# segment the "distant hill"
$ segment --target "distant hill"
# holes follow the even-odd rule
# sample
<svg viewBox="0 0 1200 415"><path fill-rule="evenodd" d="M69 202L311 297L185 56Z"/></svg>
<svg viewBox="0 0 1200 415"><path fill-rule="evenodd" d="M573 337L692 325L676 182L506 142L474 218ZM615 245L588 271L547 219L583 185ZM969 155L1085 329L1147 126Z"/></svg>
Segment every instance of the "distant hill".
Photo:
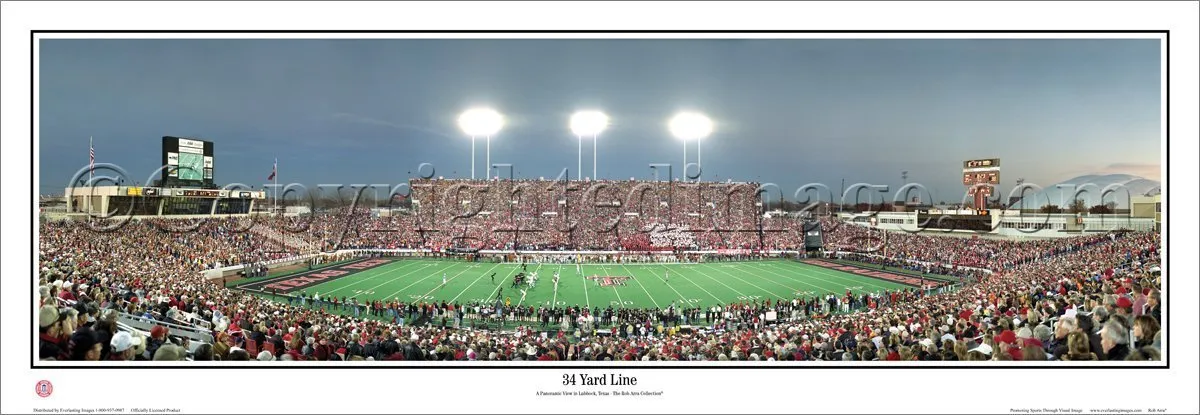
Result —
<svg viewBox="0 0 1200 415"><path fill-rule="evenodd" d="M1039 207L1049 204L1062 206L1070 204L1073 193L1081 189L1086 189L1079 196L1090 206L1100 204L1101 192L1109 186L1118 185L1113 192L1104 198L1104 203L1111 201L1116 202L1118 209L1128 208L1128 202L1129 198L1143 195L1150 191L1160 187L1160 182L1128 174L1109 174L1105 175L1084 175L1043 187L1041 192L1026 196L1025 203L1026 209ZM1075 185L1075 188L1058 188L1057 185Z"/></svg>

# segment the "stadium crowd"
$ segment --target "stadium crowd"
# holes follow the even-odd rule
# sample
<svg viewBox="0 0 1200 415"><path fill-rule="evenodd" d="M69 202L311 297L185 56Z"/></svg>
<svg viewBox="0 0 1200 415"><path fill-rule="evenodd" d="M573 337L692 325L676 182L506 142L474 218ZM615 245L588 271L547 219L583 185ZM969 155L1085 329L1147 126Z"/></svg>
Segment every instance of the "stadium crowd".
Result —
<svg viewBox="0 0 1200 415"><path fill-rule="evenodd" d="M353 248L449 248L461 243L444 232L424 232L440 222L459 227L481 247L514 247L514 243L491 232L524 220L533 228L553 229L556 199L528 191L534 203L517 203L527 216L499 214L514 189L487 193L474 223L459 224L451 207L442 212L430 206L468 206L450 197L465 187L451 180L414 183L414 198L421 208L412 214L373 217L363 208L348 215L295 218L286 224L248 223L239 219L133 221L115 232L96 232L73 222L44 222L39 226L39 358L46 360L326 360L568 360L857 361L938 360L1158 360L1161 348L1161 276L1150 270L1158 264L1161 241L1156 233L1123 233L1032 241L975 240L875 230L822 218L826 246L848 251L879 238L887 243L870 258L892 266L913 267L917 260L934 271L961 271L959 267L985 268L958 289L929 293L913 289L875 294L819 293L801 298L779 298L704 307L667 307L663 309L512 308L499 310L487 304L381 302L367 298L309 298L272 301L205 280L200 272L224 265L257 263L299 254L305 243L275 240L278 231L243 232L249 226L289 227L314 246ZM532 231L529 243L519 236L515 245L524 248L748 248L773 239L772 247L786 247L800 239L780 232L763 239L763 232L704 232L692 237L636 232L661 224L622 220L616 227L619 239L586 229L575 232ZM732 227L758 225L754 197L729 197L734 202L705 204L720 197L680 196L688 190L678 183L604 182L618 195L636 194L644 189L669 191L685 205L709 206ZM604 199L604 189L569 193L565 204L580 204L579 221L602 224L616 216L587 206L635 199ZM669 222L677 229L710 227L684 209L674 211L654 198L640 202L645 211L677 218ZM195 326L213 335L212 344L191 345L167 326ZM147 332L117 329L120 313L159 324ZM495 315L521 325L514 331L500 331L475 325Z"/></svg>

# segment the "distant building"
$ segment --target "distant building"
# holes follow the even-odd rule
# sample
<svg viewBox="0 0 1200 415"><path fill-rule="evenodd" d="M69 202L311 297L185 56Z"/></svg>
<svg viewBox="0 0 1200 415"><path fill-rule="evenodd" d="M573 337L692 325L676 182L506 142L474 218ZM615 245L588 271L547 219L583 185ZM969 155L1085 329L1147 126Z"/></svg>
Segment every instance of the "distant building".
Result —
<svg viewBox="0 0 1200 415"><path fill-rule="evenodd" d="M1161 230L1161 193L1151 196L1135 196L1131 198L1131 203L1130 216L1136 218L1153 218L1156 232Z"/></svg>

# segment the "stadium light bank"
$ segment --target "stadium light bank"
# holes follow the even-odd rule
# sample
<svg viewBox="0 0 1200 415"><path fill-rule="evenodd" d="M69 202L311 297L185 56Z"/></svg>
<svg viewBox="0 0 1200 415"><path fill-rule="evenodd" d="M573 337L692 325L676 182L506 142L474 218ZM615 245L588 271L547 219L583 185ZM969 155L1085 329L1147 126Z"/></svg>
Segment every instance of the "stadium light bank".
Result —
<svg viewBox="0 0 1200 415"><path fill-rule="evenodd" d="M582 181L582 137L587 136L592 137L593 143L593 180L598 179L597 174L597 147L598 135L609 126L609 117L601 111L579 111L572 115L570 119L569 126L572 132L577 136L579 145L577 178Z"/></svg>
<svg viewBox="0 0 1200 415"><path fill-rule="evenodd" d="M684 147L684 159L683 163L686 177L687 157L687 141L694 140L697 142L697 166L701 167L701 162L700 141L710 135L714 128L713 122L710 118L703 114L695 112L681 112L673 117L669 122L669 128L672 134L677 138L683 141Z"/></svg>
<svg viewBox="0 0 1200 415"><path fill-rule="evenodd" d="M459 127L470 137L472 142L471 159L471 178L475 180L475 139L481 136L486 138L486 165L490 173L490 138L498 132L503 126L505 121L503 116L498 112L489 108L476 108L465 111L458 118Z"/></svg>

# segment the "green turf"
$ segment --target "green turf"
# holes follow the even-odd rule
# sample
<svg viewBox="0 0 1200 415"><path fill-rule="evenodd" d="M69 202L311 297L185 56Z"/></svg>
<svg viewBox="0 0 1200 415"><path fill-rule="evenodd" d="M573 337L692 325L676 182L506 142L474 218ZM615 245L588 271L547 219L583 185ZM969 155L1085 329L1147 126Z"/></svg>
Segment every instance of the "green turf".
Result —
<svg viewBox="0 0 1200 415"><path fill-rule="evenodd" d="M951 282L957 282L959 278L950 276L930 273L928 274L913 270L908 269L898 268L893 266L886 269L886 271L896 273L917 276L922 276L935 280ZM841 263L847 265L856 266L866 268L884 270L882 265L843 259L839 259L832 262Z"/></svg>
<svg viewBox="0 0 1200 415"><path fill-rule="evenodd" d="M310 269L304 267L287 271L282 271L268 272L268 275L251 278L246 278L227 283L225 287L234 287L245 284L257 282L268 279L284 276L309 272L312 271L340 265L359 259L357 258L353 258L329 263L324 263Z"/></svg>
<svg viewBox="0 0 1200 415"><path fill-rule="evenodd" d="M305 289L308 294L319 293L321 297L356 297L361 301L398 299L403 302L444 300L458 303L487 302L496 298L499 290L514 304L541 306L567 306L665 308L673 302L678 306L709 306L744 301L776 300L832 293L842 295L849 287L854 293L871 292L910 287L899 284L786 260L722 263L653 265L649 264L591 264L582 266L583 275L632 276L623 286L603 287L577 274L574 264L528 264L528 270L540 274L535 288L528 288L523 302L519 290L511 287L511 279L520 269L519 264L475 263L410 259L398 261ZM560 271L561 279L557 291L552 281L553 271ZM493 271L497 274L495 285L489 277ZM448 280L442 287L443 272ZM666 272L670 275L668 282L663 278Z"/></svg>

